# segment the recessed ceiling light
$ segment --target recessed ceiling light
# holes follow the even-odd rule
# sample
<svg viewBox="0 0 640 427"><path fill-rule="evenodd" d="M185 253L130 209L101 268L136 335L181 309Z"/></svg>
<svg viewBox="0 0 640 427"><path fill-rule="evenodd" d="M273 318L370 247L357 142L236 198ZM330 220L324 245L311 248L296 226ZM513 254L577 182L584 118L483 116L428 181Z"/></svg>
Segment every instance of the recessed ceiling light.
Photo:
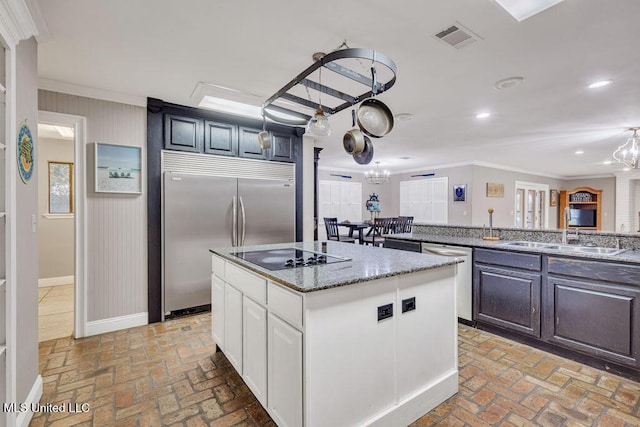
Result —
<svg viewBox="0 0 640 427"><path fill-rule="evenodd" d="M611 165L612 163L612 161L610 160L606 160L602 163L605 165Z"/></svg>
<svg viewBox="0 0 640 427"><path fill-rule="evenodd" d="M399 120L400 121L408 121L413 119L414 117L414 115L410 113L399 113L395 115L395 118Z"/></svg>
<svg viewBox="0 0 640 427"><path fill-rule="evenodd" d="M478 119L483 119L487 118L491 116L491 113L485 112L475 115L477 116L475 117Z"/></svg>
<svg viewBox="0 0 640 427"><path fill-rule="evenodd" d="M522 77L509 77L496 82L494 85L495 88L499 90L504 90L512 88L518 86L524 82L524 78Z"/></svg>
<svg viewBox="0 0 640 427"><path fill-rule="evenodd" d="M606 86L612 83L614 81L610 80L605 80L601 81L595 82L589 85L588 88L592 89L594 88L598 88Z"/></svg>
<svg viewBox="0 0 640 427"><path fill-rule="evenodd" d="M628 171L631 169L627 167L622 170L624 171Z"/></svg>
<svg viewBox="0 0 640 427"><path fill-rule="evenodd" d="M582 150L578 150L574 153L577 155L581 155L584 154L584 151Z"/></svg>

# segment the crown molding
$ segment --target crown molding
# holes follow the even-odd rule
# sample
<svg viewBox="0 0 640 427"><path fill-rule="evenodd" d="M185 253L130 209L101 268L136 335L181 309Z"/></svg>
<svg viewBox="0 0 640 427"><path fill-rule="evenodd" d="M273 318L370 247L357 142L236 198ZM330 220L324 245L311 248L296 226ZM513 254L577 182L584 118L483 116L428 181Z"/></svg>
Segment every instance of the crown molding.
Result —
<svg viewBox="0 0 640 427"><path fill-rule="evenodd" d="M45 43L51 40L51 35L48 28L46 21L42 13L39 0L25 0L36 28L36 39L39 44Z"/></svg>
<svg viewBox="0 0 640 427"><path fill-rule="evenodd" d="M38 82L39 89L73 95L113 102L143 107L147 107L147 98L142 96L126 94L108 90L80 85L48 79L40 78Z"/></svg>
<svg viewBox="0 0 640 427"><path fill-rule="evenodd" d="M7 48L12 48L18 44L21 40L26 40L33 36L37 35L37 28L31 15L29 8L24 0L4 0L0 2L0 35L3 38Z"/></svg>

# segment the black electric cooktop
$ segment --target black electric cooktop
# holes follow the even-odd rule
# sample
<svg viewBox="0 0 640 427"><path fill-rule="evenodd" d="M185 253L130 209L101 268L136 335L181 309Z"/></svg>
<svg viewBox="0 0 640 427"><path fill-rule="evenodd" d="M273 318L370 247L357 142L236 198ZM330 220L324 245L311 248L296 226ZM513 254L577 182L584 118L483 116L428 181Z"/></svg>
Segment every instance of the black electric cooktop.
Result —
<svg viewBox="0 0 640 427"><path fill-rule="evenodd" d="M338 256L291 247L287 248L268 250L248 251L243 251L231 252L231 254L253 264L260 266L269 270L281 270L300 267L304 267L335 263L339 262L350 261L350 259Z"/></svg>

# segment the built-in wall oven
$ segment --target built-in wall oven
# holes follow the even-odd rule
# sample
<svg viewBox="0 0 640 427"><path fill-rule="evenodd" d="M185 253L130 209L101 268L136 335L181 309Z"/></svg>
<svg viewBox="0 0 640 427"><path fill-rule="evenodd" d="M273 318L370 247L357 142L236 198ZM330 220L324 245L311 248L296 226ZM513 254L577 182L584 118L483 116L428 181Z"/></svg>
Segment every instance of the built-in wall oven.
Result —
<svg viewBox="0 0 640 427"><path fill-rule="evenodd" d="M472 248L456 246L450 246L432 243L422 243L422 252L426 253L459 258L465 261L457 264L456 283L456 300L457 314L458 318L471 322L472 320Z"/></svg>

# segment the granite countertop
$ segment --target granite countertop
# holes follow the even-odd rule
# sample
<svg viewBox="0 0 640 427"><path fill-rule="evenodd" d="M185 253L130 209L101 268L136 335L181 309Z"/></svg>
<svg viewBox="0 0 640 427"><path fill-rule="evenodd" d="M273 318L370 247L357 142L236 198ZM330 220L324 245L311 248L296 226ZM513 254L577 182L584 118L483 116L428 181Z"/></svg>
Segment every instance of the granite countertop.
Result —
<svg viewBox="0 0 640 427"><path fill-rule="evenodd" d="M533 253L541 253L574 257L579 258L585 258L616 262L624 262L640 264L640 251L636 250L627 250L616 255L609 255L588 253L570 252L551 249L510 246L504 244L510 242L509 240L490 241L479 238L450 236L436 235L417 233L400 233L385 236L387 237L402 240L415 241L460 246L506 250Z"/></svg>
<svg viewBox="0 0 640 427"><path fill-rule="evenodd" d="M288 248L293 247L317 252L321 252L321 242L301 242L227 248L218 248L210 249L211 252L260 275L268 279L300 292L309 292L363 282L456 264L462 261L454 258L395 250L340 242L330 241L327 245L327 255L335 255L352 259L349 261L305 267L292 268L272 271L246 261L231 254L240 250L250 251Z"/></svg>

